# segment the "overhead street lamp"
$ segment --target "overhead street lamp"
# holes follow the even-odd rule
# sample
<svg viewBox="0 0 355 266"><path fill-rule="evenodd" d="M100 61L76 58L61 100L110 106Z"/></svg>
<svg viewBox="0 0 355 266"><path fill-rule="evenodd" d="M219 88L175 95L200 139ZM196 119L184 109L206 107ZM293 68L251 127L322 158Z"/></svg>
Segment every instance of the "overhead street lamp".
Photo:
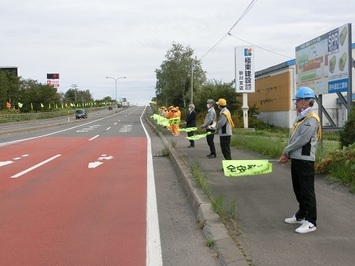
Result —
<svg viewBox="0 0 355 266"><path fill-rule="evenodd" d="M116 78L112 77L105 77L108 78L113 79L115 82L115 94L116 108L117 106L117 81L118 79L122 79L125 78L123 79L127 78L123 76L121 77Z"/></svg>

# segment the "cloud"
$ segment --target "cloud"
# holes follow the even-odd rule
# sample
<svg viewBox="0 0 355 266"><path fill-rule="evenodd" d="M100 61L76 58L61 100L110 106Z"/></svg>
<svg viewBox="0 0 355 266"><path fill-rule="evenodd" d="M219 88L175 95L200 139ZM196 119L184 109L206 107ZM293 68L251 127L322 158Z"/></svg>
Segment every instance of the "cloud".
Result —
<svg viewBox="0 0 355 266"><path fill-rule="evenodd" d="M336 4L330 5L321 0L311 1L302 0L296 1L275 0L271 1L257 1L247 15L231 30L232 36L228 36L210 53L206 56L207 51L221 39L238 19L251 1L233 0L222 0L218 2L210 0L179 1L165 0L153 0L149 1L137 0L126 1L108 0L68 0L54 1L34 0L30 1L20 0L0 2L0 33L2 37L0 43L0 52L1 64L5 66L17 66L21 76L46 83L46 73L57 72L61 74L60 91L66 91L73 84L77 84L80 89L90 89L96 99L109 96L112 91L112 80L106 80L105 76L128 76L120 84L127 88L124 96L133 102L148 102L155 92L155 69L159 68L167 51L171 49L173 42L192 47L198 59L203 57L202 64L208 78L230 82L234 77L234 47L251 43L264 49L256 48L256 62L258 70L283 62L294 56L294 50L296 46L346 23L354 23L355 3L343 0L338 0Z"/></svg>

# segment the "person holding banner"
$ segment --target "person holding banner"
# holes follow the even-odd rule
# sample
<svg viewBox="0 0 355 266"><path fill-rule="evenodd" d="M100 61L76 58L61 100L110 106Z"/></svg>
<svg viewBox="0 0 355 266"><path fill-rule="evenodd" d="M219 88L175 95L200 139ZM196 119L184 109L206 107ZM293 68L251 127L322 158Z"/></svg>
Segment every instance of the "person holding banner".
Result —
<svg viewBox="0 0 355 266"><path fill-rule="evenodd" d="M189 104L189 113L185 121L186 127L187 128L191 128L196 127L196 116L195 105L193 104ZM190 141L189 139L190 145L187 147L189 148L193 148L195 145L195 141L190 139ZM194 131L188 131L187 133L188 137L194 136Z"/></svg>
<svg viewBox="0 0 355 266"><path fill-rule="evenodd" d="M287 144L278 162L284 164L291 158L291 174L294 193L299 204L299 210L291 217L285 219L285 223L292 224L302 224L294 232L302 234L316 231L317 222L317 214L316 199L314 187L314 174L315 172L314 165L316 150L317 140L321 138L321 129L320 120L318 116L311 111L315 101L315 95L312 89L308 87L302 87L297 90L294 100L297 112L297 116Z"/></svg>
<svg viewBox="0 0 355 266"><path fill-rule="evenodd" d="M207 108L208 110L205 118L204 123L201 127L206 129L206 133L211 133L206 136L207 143L210 149L210 154L206 155L209 159L214 158L216 158L216 151L214 141L214 136L215 130L211 129L216 125L216 113L214 107L215 101L212 99L208 99L207 102Z"/></svg>
<svg viewBox="0 0 355 266"><path fill-rule="evenodd" d="M220 111L220 113L218 121L216 127L213 129L217 130L220 137L220 145L222 153L226 161L227 160L232 160L231 155L230 144L232 133L232 128L234 128L234 124L232 120L230 112L227 108L227 103L225 99L221 98L215 103L217 104Z"/></svg>

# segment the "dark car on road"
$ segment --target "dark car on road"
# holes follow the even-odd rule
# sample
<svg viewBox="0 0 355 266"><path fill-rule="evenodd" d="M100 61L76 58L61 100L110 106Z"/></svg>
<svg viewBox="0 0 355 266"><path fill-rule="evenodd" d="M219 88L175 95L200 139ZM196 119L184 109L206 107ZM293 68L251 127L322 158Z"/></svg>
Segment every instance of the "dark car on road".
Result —
<svg viewBox="0 0 355 266"><path fill-rule="evenodd" d="M87 114L85 110L81 109L77 110L75 112L75 118L78 119L82 118L86 119L87 118Z"/></svg>

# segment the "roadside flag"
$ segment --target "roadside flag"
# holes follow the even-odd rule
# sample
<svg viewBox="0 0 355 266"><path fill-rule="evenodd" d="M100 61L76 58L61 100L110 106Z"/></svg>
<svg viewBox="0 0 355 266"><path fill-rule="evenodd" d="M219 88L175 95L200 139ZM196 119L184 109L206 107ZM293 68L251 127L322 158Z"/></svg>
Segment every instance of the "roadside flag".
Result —
<svg viewBox="0 0 355 266"><path fill-rule="evenodd" d="M271 173L272 171L272 164L267 160L222 160L224 175L228 177L235 177L251 175L255 175Z"/></svg>
<svg viewBox="0 0 355 266"><path fill-rule="evenodd" d="M197 129L197 127L191 127L187 128L181 128L178 130L185 132L190 132L198 130Z"/></svg>
<svg viewBox="0 0 355 266"><path fill-rule="evenodd" d="M41 102L41 108L45 107L44 106Z"/></svg>
<svg viewBox="0 0 355 266"><path fill-rule="evenodd" d="M6 105L6 106L9 110L11 107L11 103L7 102Z"/></svg>
<svg viewBox="0 0 355 266"><path fill-rule="evenodd" d="M193 135L195 136L186 137L186 139L191 140L196 140L206 137L206 136L211 134L211 132L208 132L204 134Z"/></svg>
<svg viewBox="0 0 355 266"><path fill-rule="evenodd" d="M33 111L33 105L31 101L31 108Z"/></svg>
<svg viewBox="0 0 355 266"><path fill-rule="evenodd" d="M170 124L168 119L164 117L157 114L153 114L151 117L155 120L156 120L157 124L161 125L162 126L169 126Z"/></svg>
<svg viewBox="0 0 355 266"><path fill-rule="evenodd" d="M18 107L21 108L23 107L23 104L19 102L18 103Z"/></svg>

